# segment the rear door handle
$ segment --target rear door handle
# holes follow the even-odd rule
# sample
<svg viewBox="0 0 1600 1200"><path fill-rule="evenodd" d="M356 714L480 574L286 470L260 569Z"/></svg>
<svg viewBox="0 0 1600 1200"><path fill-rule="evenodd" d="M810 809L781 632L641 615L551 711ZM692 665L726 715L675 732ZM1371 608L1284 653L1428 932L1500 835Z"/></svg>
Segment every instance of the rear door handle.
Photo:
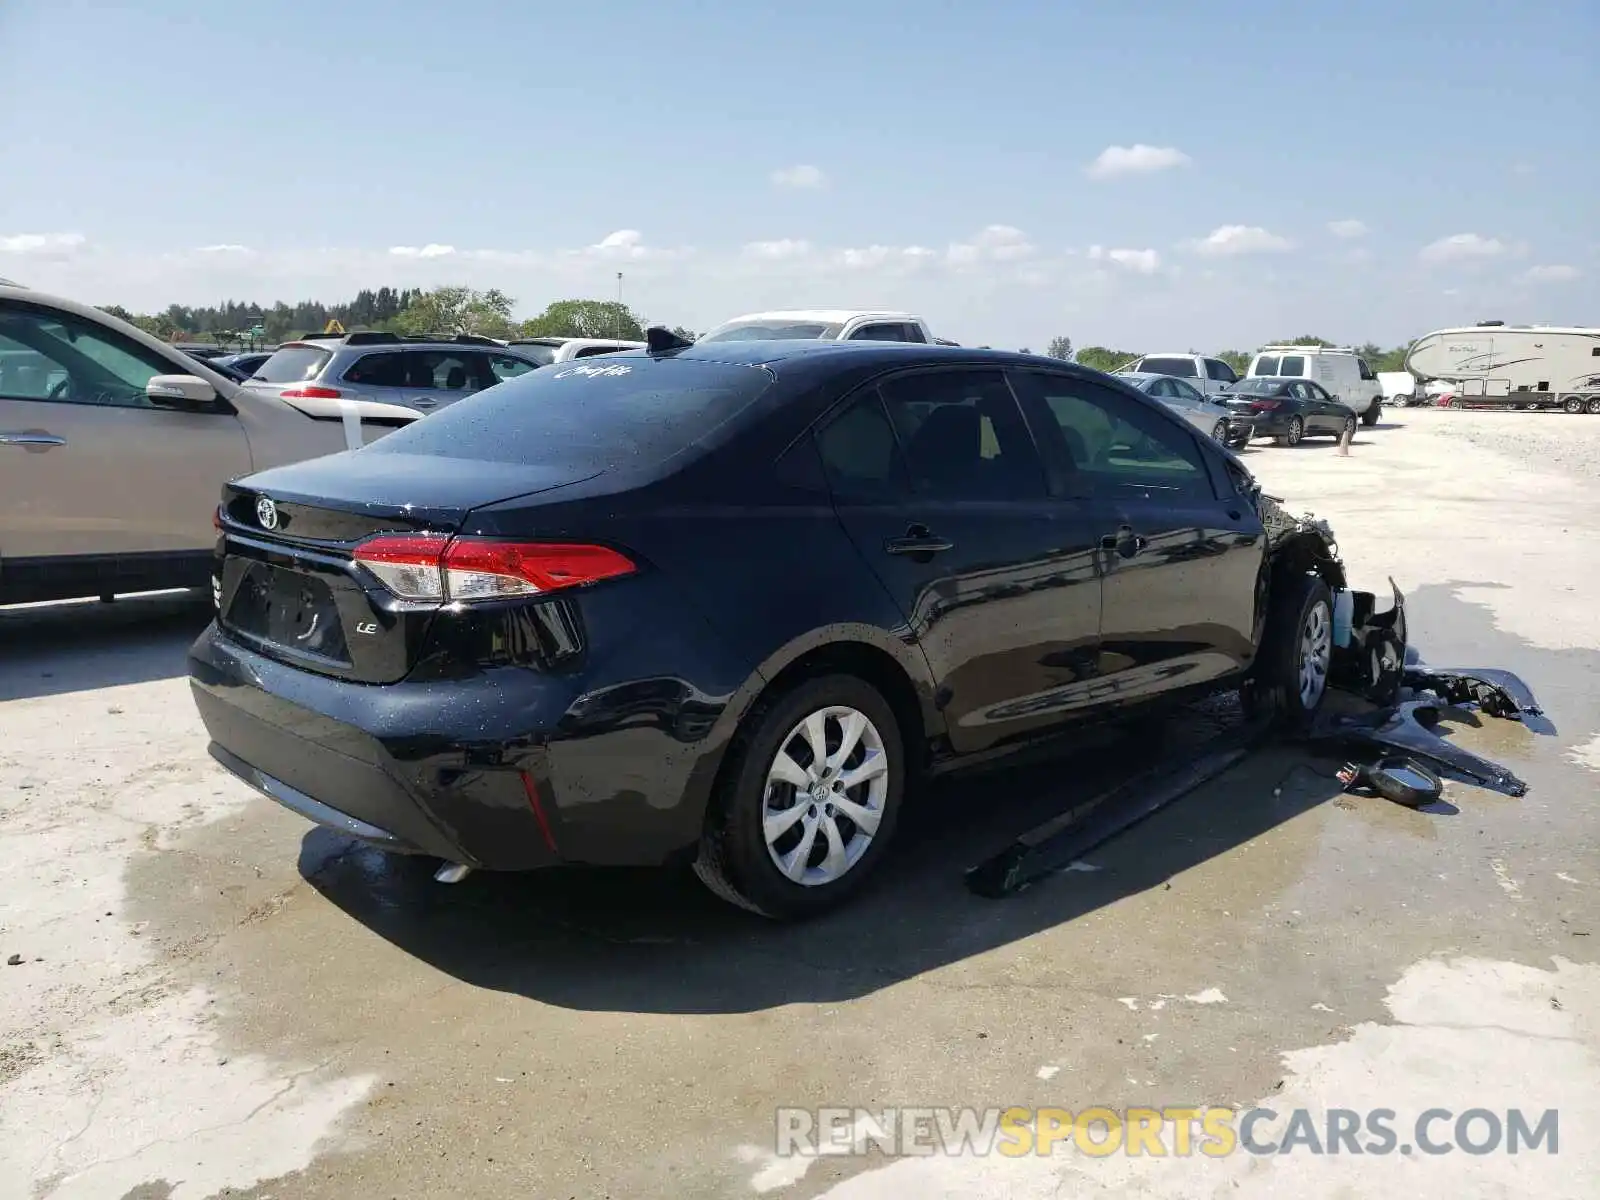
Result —
<svg viewBox="0 0 1600 1200"><path fill-rule="evenodd" d="M953 548L954 543L933 533L924 526L913 524L902 537L886 539L885 550L891 554L931 554L949 550Z"/></svg>
<svg viewBox="0 0 1600 1200"><path fill-rule="evenodd" d="M0 432L0 445L15 445L37 452L44 451L59 446L67 444L64 438L41 431L27 431L25 432Z"/></svg>
<svg viewBox="0 0 1600 1200"><path fill-rule="evenodd" d="M434 398L428 397L418 397L411 402L413 406L420 409L430 409L436 406L438 402Z"/></svg>

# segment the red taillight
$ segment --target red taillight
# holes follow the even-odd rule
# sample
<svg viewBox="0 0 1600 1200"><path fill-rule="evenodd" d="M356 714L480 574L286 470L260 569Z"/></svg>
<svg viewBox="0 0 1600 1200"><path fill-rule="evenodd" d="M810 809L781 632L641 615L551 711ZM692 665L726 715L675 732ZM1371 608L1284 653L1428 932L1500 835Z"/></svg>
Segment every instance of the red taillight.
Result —
<svg viewBox="0 0 1600 1200"><path fill-rule="evenodd" d="M1251 402L1250 407L1253 411L1269 411L1274 410L1281 406L1281 401L1274 399L1264 399Z"/></svg>
<svg viewBox="0 0 1600 1200"><path fill-rule="evenodd" d="M397 595L413 600L470 601L542 594L630 574L637 570L633 561L611 548L587 544L531 543L471 538L448 540L442 535L382 535L357 545L352 556Z"/></svg>
<svg viewBox="0 0 1600 1200"><path fill-rule="evenodd" d="M215 530L219 532L223 531L223 510L221 504L213 511L213 525Z"/></svg>
<svg viewBox="0 0 1600 1200"><path fill-rule="evenodd" d="M307 386L287 389L281 392L280 396L284 398L313 398L336 399L342 398L343 393L336 389L318 386Z"/></svg>

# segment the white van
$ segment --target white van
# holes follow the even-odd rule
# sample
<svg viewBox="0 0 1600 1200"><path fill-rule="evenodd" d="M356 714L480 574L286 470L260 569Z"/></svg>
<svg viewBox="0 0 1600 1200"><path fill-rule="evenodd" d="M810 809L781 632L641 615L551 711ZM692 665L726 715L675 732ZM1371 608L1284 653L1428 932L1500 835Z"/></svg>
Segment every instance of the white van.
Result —
<svg viewBox="0 0 1600 1200"><path fill-rule="evenodd" d="M1281 377L1313 379L1360 416L1364 425L1373 426L1379 419L1383 397L1382 385L1368 365L1353 349L1299 345L1264 346L1251 361L1246 377Z"/></svg>

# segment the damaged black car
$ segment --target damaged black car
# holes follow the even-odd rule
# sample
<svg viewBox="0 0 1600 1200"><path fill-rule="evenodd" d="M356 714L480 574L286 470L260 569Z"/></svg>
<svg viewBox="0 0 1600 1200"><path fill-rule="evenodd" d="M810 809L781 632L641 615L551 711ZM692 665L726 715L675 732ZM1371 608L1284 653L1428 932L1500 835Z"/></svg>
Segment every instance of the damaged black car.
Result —
<svg viewBox="0 0 1600 1200"><path fill-rule="evenodd" d="M439 878L566 864L689 864L721 896L775 919L805 916L840 902L869 880L926 773L1007 754L1074 726L1229 687L1300 728L1313 724L1330 683L1381 696L1406 674L1404 609L1349 590L1330 530L1267 499L1239 460L1137 391L1091 370L1003 352L881 343L740 342L693 346L653 329L649 349L523 375L356 451L267 471L227 485L218 514L215 621L190 651L193 692L219 761L255 788L313 821L380 848L442 859Z"/></svg>

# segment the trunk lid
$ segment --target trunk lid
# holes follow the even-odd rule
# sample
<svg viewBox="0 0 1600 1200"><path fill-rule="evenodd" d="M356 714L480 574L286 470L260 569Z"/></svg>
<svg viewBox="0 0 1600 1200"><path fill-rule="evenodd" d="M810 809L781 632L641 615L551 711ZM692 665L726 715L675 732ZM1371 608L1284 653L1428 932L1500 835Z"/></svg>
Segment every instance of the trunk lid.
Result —
<svg viewBox="0 0 1600 1200"><path fill-rule="evenodd" d="M351 559L356 544L378 533L456 534L472 509L584 482L600 472L556 465L470 462L434 456L359 452L333 455L259 473L226 485L219 517L217 615L220 628L255 651L314 672L367 683L393 683L410 672L440 602L401 600Z"/></svg>

